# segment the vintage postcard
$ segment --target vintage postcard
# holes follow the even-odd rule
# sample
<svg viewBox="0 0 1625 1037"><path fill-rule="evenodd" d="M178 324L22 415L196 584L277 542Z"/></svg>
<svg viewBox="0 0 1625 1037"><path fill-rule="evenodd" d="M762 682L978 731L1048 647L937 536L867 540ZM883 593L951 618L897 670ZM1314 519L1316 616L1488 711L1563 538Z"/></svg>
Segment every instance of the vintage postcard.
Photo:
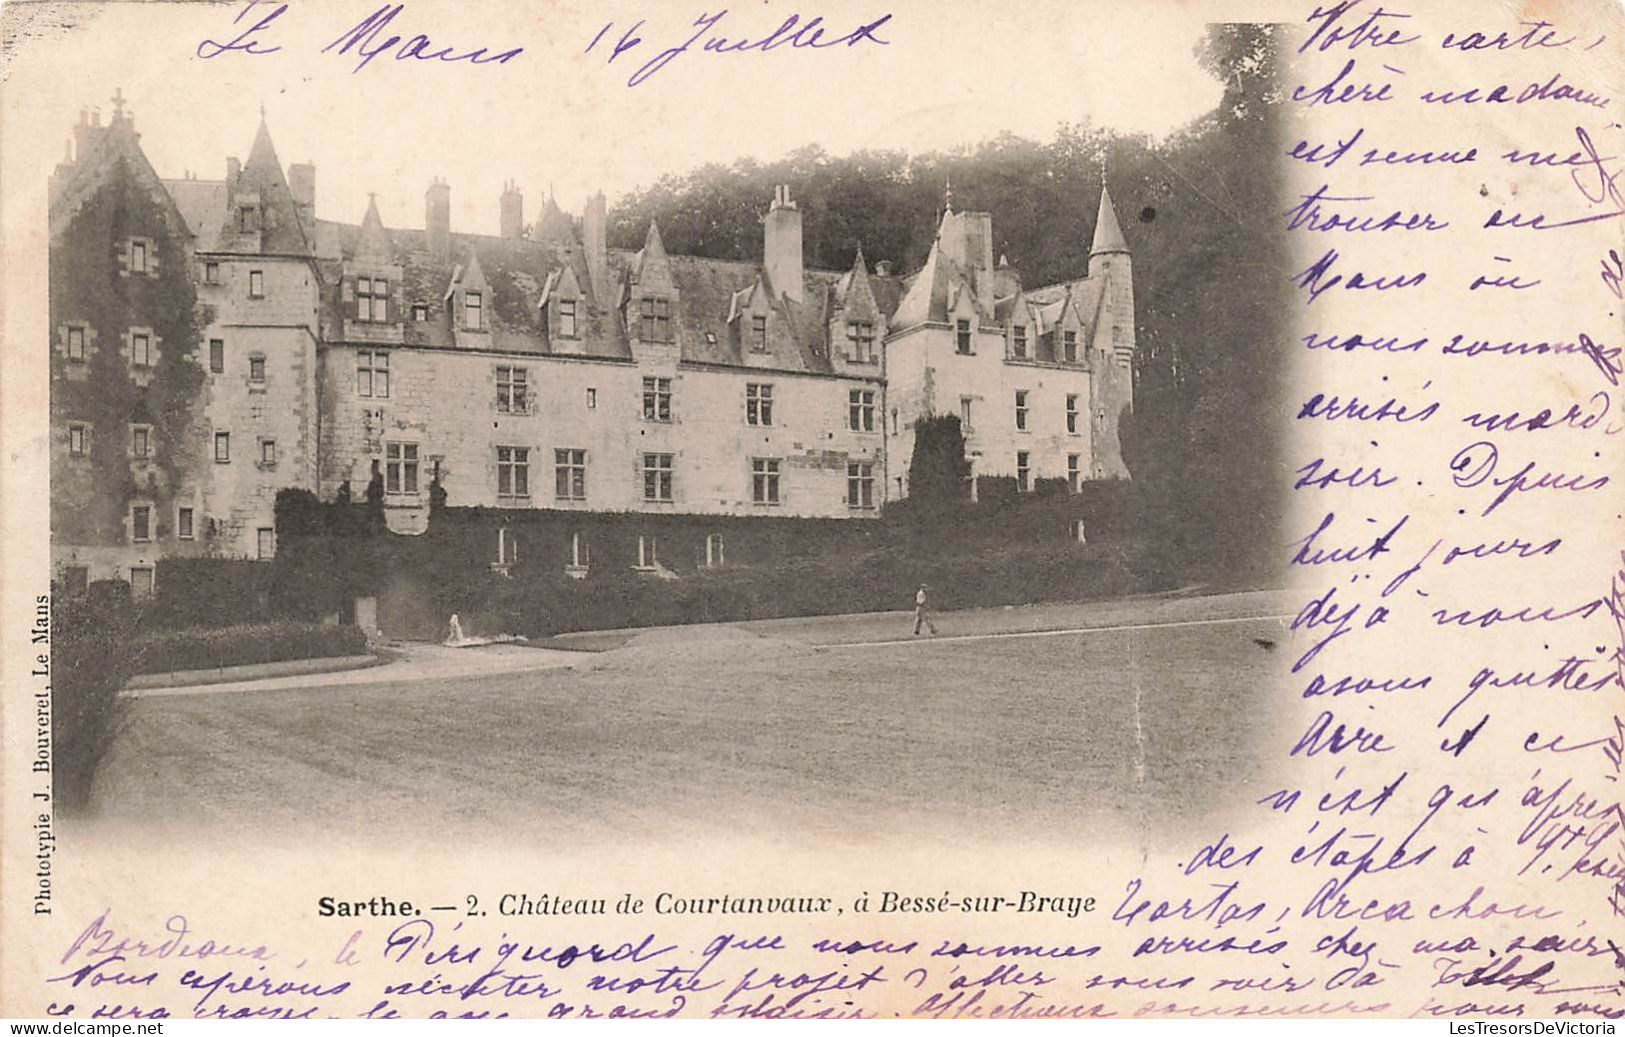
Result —
<svg viewBox="0 0 1625 1037"><path fill-rule="evenodd" d="M3 728L0 1017L78 1023L243 1018L937 1018L1562 1020L1600 1034L1625 1015L1625 511L1620 376L1625 370L1625 18L1616 2L831 1L821 4L227 0L218 3L14 2L0 7Z"/></svg>

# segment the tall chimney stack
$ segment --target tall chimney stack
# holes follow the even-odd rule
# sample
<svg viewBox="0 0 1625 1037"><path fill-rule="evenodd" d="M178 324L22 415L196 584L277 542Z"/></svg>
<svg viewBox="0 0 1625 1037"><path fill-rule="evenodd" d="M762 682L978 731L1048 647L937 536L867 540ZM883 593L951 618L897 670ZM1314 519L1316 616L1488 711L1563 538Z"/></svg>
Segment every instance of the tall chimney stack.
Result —
<svg viewBox="0 0 1625 1037"><path fill-rule="evenodd" d="M588 198L584 208L582 222L582 237L584 253L595 302L600 311L610 305L608 279L606 238L606 199L601 191Z"/></svg>
<svg viewBox="0 0 1625 1037"><path fill-rule="evenodd" d="M521 192L513 181L507 181L500 198L499 220L501 237L511 239L522 238L524 233L523 212L523 200Z"/></svg>
<svg viewBox="0 0 1625 1037"><path fill-rule="evenodd" d="M798 302L803 301L804 291L802 240L802 216L791 198L788 185L775 188L774 200L764 221L764 268L773 291Z"/></svg>
<svg viewBox="0 0 1625 1037"><path fill-rule="evenodd" d="M290 192L294 200L298 219L308 241L313 244L315 240L315 219L314 214L315 192L315 167L312 162L291 164L288 171Z"/></svg>
<svg viewBox="0 0 1625 1037"><path fill-rule="evenodd" d="M443 179L435 177L427 189L425 197L426 208L425 223L426 241L429 251L436 256L450 255L450 187Z"/></svg>

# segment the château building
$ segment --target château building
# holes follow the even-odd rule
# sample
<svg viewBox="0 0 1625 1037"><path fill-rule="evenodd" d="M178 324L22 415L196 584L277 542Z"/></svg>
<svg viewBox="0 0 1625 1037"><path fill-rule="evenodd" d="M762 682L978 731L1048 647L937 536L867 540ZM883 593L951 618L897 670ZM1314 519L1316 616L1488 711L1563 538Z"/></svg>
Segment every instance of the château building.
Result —
<svg viewBox="0 0 1625 1037"><path fill-rule="evenodd" d="M637 251L608 248L602 193L574 220L549 201L528 225L517 186L502 191L497 237L453 231L448 183L429 183L422 230L387 226L374 200L356 225L315 219L316 168L281 165L263 116L245 162L228 158L223 180L160 178L142 152L132 115L116 97L110 121L84 112L50 187L50 277L53 566L70 584L119 577L150 593L158 558L173 556L269 557L276 551L273 507L279 489L302 487L330 500L381 485L389 527L407 533L423 530L437 487L454 504L589 513L868 518L907 494L914 421L933 414L960 417L973 477L1012 476L1021 490L1043 479L1126 479L1116 428L1132 404L1135 337L1131 260L1109 197L1102 192L1087 275L1062 284L1026 288L1008 263L993 261L991 215L946 208L924 267L902 277L858 254L848 271L811 270L803 264L802 215L788 187L776 190L765 215L761 261L741 262L668 254L655 224ZM658 568L655 540L638 538L637 567ZM571 548L556 563L583 576L591 560Z"/></svg>

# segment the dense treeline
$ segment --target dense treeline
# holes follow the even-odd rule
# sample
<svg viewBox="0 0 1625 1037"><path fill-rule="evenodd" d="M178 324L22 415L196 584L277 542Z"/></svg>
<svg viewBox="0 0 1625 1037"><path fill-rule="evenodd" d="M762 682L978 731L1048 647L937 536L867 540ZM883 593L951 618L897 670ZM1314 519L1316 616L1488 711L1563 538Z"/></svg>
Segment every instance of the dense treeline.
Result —
<svg viewBox="0 0 1625 1037"><path fill-rule="evenodd" d="M930 247L948 180L956 208L992 212L995 255L1005 255L1030 287L1083 275L1104 169L1134 258L1139 346L1135 416L1124 434L1124 452L1155 519L1146 531L1177 559L1253 573L1275 547L1259 518L1274 514L1279 502L1275 421L1283 353L1289 270L1279 226L1277 36L1268 25L1215 25L1198 47L1196 59L1226 87L1217 109L1163 141L1109 134L1085 123L1063 125L1047 144L1008 136L951 152L914 155L882 150L835 157L812 145L771 163L744 160L665 177L619 202L611 219L611 243L637 249L650 219L658 218L668 250L720 258L759 258L762 216L777 184L789 184L804 214L804 245L810 265L846 270L860 244L869 263L890 259L901 273L917 268Z"/></svg>

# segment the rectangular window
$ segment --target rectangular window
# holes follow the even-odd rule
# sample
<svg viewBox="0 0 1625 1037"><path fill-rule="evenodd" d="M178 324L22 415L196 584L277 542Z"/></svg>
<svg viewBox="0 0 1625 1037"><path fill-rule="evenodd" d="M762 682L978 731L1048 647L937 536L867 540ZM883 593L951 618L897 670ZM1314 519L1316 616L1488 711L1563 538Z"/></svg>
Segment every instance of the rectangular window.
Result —
<svg viewBox="0 0 1625 1037"><path fill-rule="evenodd" d="M959 354L970 354L972 350L972 344L971 321L964 319L956 320L956 349Z"/></svg>
<svg viewBox="0 0 1625 1037"><path fill-rule="evenodd" d="M579 570L585 570L590 564L590 547L585 537L579 531L571 534L571 546L569 568Z"/></svg>
<svg viewBox="0 0 1625 1037"><path fill-rule="evenodd" d="M266 359L261 356L251 356L249 361L250 365L249 379L251 383L264 384L266 371Z"/></svg>
<svg viewBox="0 0 1625 1037"><path fill-rule="evenodd" d="M152 538L151 507L146 505L131 505L131 533L133 542L149 542Z"/></svg>
<svg viewBox="0 0 1625 1037"><path fill-rule="evenodd" d="M498 529L496 567L511 567L517 560L517 536L505 526Z"/></svg>
<svg viewBox="0 0 1625 1037"><path fill-rule="evenodd" d="M752 460L752 488L753 502L757 504L780 504L780 460L756 458Z"/></svg>
<svg viewBox="0 0 1625 1037"><path fill-rule="evenodd" d="M646 377L642 379L643 395L643 416L645 420L668 422L672 419L671 401L671 379L661 377Z"/></svg>
<svg viewBox="0 0 1625 1037"><path fill-rule="evenodd" d="M496 450L497 474L497 492L499 497L529 497L528 460L528 448L498 446Z"/></svg>
<svg viewBox="0 0 1625 1037"><path fill-rule="evenodd" d="M144 241L131 241L131 259L130 266L131 272L144 273L148 272L147 245Z"/></svg>
<svg viewBox="0 0 1625 1037"><path fill-rule="evenodd" d="M853 322L848 325L848 336L851 347L850 359L857 362L871 362L874 358L874 325L870 322Z"/></svg>
<svg viewBox="0 0 1625 1037"><path fill-rule="evenodd" d="M1076 331L1068 330L1063 332L1063 353L1065 361L1070 362L1075 362L1077 357L1077 346Z"/></svg>
<svg viewBox="0 0 1625 1037"><path fill-rule="evenodd" d="M767 348L767 317L763 315L753 315L751 330L751 347L754 352L765 352Z"/></svg>
<svg viewBox="0 0 1625 1037"><path fill-rule="evenodd" d="M465 327L469 330L479 331L484 329L485 325L484 319L483 296L481 291L465 291L464 295L465 303Z"/></svg>
<svg viewBox="0 0 1625 1037"><path fill-rule="evenodd" d="M643 297L640 302L641 330L640 338L645 341L656 342L671 342L671 329L670 300L662 297Z"/></svg>
<svg viewBox="0 0 1625 1037"><path fill-rule="evenodd" d="M1012 336L1012 354L1018 358L1025 358L1027 354L1027 326L1018 324L1013 327Z"/></svg>
<svg viewBox="0 0 1625 1037"><path fill-rule="evenodd" d="M642 454L643 493L644 500L654 502L671 502L673 498L673 454Z"/></svg>
<svg viewBox="0 0 1625 1037"><path fill-rule="evenodd" d="M256 530L257 557L262 560L267 560L273 558L275 554L275 542L274 527L261 527Z"/></svg>
<svg viewBox="0 0 1625 1037"><path fill-rule="evenodd" d="M1018 451L1016 457L1016 475L1017 489L1021 492L1029 492L1032 486L1030 463L1030 453L1026 451Z"/></svg>
<svg viewBox="0 0 1625 1037"><path fill-rule="evenodd" d="M496 371L497 393L497 408L499 412L510 414L528 414L528 369L520 367L498 367Z"/></svg>
<svg viewBox="0 0 1625 1037"><path fill-rule="evenodd" d="M972 418L973 412L973 397L963 396L960 400L960 422L962 435L969 435L973 428Z"/></svg>
<svg viewBox="0 0 1625 1037"><path fill-rule="evenodd" d="M870 432L875 431L875 390L854 389L849 391L849 406L848 421L849 429L853 431Z"/></svg>
<svg viewBox="0 0 1625 1037"><path fill-rule="evenodd" d="M724 545L723 537L719 534L711 533L706 536L706 555L705 566L710 567L719 567L725 564Z"/></svg>
<svg viewBox="0 0 1625 1037"><path fill-rule="evenodd" d="M652 569L658 565L657 553L657 540L654 536L639 534L638 539L638 568Z"/></svg>
<svg viewBox="0 0 1625 1037"><path fill-rule="evenodd" d="M131 454L133 458L144 459L149 458L151 454L151 430L149 426L143 425L133 425L131 429Z"/></svg>
<svg viewBox="0 0 1625 1037"><path fill-rule="evenodd" d="M747 424L753 426L771 426L773 422L773 386L769 384L748 383L746 387L746 396L745 400Z"/></svg>
<svg viewBox="0 0 1625 1037"><path fill-rule="evenodd" d="M210 371L214 373L223 373L225 364L224 351L224 343L222 339L210 339L209 344L209 363Z"/></svg>
<svg viewBox="0 0 1625 1037"><path fill-rule="evenodd" d="M1067 394L1066 399L1065 417L1066 421L1066 431L1070 434L1076 434L1078 430L1078 394Z"/></svg>
<svg viewBox="0 0 1625 1037"><path fill-rule="evenodd" d="M412 306L412 318L414 322L426 322L429 318L429 307L425 304L419 303Z"/></svg>
<svg viewBox="0 0 1625 1037"><path fill-rule="evenodd" d="M1080 481L1080 454L1067 454L1067 473L1069 492L1075 494L1079 491Z"/></svg>
<svg viewBox="0 0 1625 1037"><path fill-rule="evenodd" d="M1015 390L1015 428L1020 431L1026 431L1028 427L1028 400L1029 394L1027 390Z"/></svg>
<svg viewBox="0 0 1625 1037"><path fill-rule="evenodd" d="M239 230L246 233L254 231L254 209L249 206L241 206L239 209Z"/></svg>
<svg viewBox="0 0 1625 1037"><path fill-rule="evenodd" d="M68 443L70 456L80 457L88 455L90 446L90 425L81 423L73 423L68 426Z"/></svg>
<svg viewBox="0 0 1625 1037"><path fill-rule="evenodd" d="M86 358L86 329L82 326L70 326L67 332L67 357L70 361L83 362Z"/></svg>
<svg viewBox="0 0 1625 1037"><path fill-rule="evenodd" d="M418 492L419 457L417 443L387 442L386 447L385 484L386 494L412 495Z"/></svg>
<svg viewBox="0 0 1625 1037"><path fill-rule="evenodd" d="M562 338L576 338L578 334L577 317L577 301L573 299L560 299L559 304L559 333Z"/></svg>
<svg viewBox="0 0 1625 1037"><path fill-rule="evenodd" d="M152 367L151 338L148 333L132 333L131 358L132 364L139 367Z"/></svg>
<svg viewBox="0 0 1625 1037"><path fill-rule="evenodd" d="M230 459L230 432L215 432L214 437L214 460L218 463L228 463Z"/></svg>
<svg viewBox="0 0 1625 1037"><path fill-rule="evenodd" d="M181 505L177 510L176 535L178 539L190 540L195 538L194 519L194 508Z"/></svg>
<svg viewBox="0 0 1625 1037"><path fill-rule="evenodd" d="M872 463L849 463L847 467L847 500L849 508L858 509L870 509L874 508L874 467Z"/></svg>
<svg viewBox="0 0 1625 1037"><path fill-rule="evenodd" d="M390 392L389 353L381 351L358 351L357 356L357 391L359 396L371 398L389 398Z"/></svg>
<svg viewBox="0 0 1625 1037"><path fill-rule="evenodd" d="M210 285L218 285L220 282L218 262L206 262L204 266L204 283Z"/></svg>
<svg viewBox="0 0 1625 1037"><path fill-rule="evenodd" d="M387 322L388 281L386 279L361 277L356 280L357 320L365 322Z"/></svg>
<svg viewBox="0 0 1625 1037"><path fill-rule="evenodd" d="M135 599L140 600L151 598L154 592L154 569L148 566L130 568L130 581L132 589L132 595Z"/></svg>
<svg viewBox="0 0 1625 1037"><path fill-rule="evenodd" d="M561 499L578 500L585 499L586 453L584 449L567 449L555 449L556 496Z"/></svg>
<svg viewBox="0 0 1625 1037"><path fill-rule="evenodd" d="M262 465L274 466L277 462L277 447L275 439L260 439L260 461Z"/></svg>
<svg viewBox="0 0 1625 1037"><path fill-rule="evenodd" d="M596 409L597 397L596 388L589 386L586 390L586 405L588 409Z"/></svg>
<svg viewBox="0 0 1625 1037"><path fill-rule="evenodd" d="M263 271L257 270L251 270L249 274L249 297L257 299L264 297L264 282Z"/></svg>

